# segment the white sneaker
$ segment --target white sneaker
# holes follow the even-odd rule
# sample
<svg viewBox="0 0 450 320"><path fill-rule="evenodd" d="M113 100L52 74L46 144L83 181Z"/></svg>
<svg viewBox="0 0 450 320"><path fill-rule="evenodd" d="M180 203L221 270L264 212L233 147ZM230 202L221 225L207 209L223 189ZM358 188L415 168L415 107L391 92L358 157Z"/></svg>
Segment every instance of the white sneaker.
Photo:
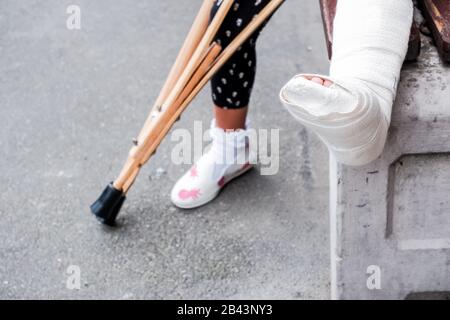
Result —
<svg viewBox="0 0 450 320"><path fill-rule="evenodd" d="M254 161L251 161L252 156L250 156L247 130L240 130L232 132L227 132L215 126L215 121L212 121L211 130L212 143L210 148L177 182L173 188L171 194L171 200L177 207L185 209L192 209L203 205L213 200L227 183L243 174L252 168Z"/></svg>

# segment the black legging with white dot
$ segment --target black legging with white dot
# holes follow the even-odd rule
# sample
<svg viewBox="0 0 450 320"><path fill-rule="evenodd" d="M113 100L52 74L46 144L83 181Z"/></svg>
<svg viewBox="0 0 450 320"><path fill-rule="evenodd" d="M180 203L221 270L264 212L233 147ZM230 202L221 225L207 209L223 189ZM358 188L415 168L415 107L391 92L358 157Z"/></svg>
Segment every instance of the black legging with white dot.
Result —
<svg viewBox="0 0 450 320"><path fill-rule="evenodd" d="M216 74L211 80L212 92L212 96L214 104L221 108L234 109L242 108L248 106L254 82L256 70L256 41L262 29L267 22L267 20L238 50L230 59ZM256 14L258 14L270 0L235 0L233 5L219 30L215 40L219 44L224 48L243 30ZM211 20L218 10L223 0L215 0L211 15Z"/></svg>

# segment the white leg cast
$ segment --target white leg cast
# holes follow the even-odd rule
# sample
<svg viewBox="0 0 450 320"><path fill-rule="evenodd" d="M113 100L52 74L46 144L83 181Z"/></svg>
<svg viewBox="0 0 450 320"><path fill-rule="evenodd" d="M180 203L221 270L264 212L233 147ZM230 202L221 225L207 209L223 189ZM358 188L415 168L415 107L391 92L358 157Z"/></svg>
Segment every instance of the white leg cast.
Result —
<svg viewBox="0 0 450 320"><path fill-rule="evenodd" d="M401 68L407 51L413 13L413 5L411 0L397 0L393 1L379 0L339 0L334 25L333 56L331 63L329 77L320 75L318 77L329 80L334 84L328 88L310 81L299 75L290 80L281 91L280 98L291 114L303 124L318 134L339 162L350 165L364 165L376 159L381 153L384 147L390 122L392 106L394 101Z"/></svg>

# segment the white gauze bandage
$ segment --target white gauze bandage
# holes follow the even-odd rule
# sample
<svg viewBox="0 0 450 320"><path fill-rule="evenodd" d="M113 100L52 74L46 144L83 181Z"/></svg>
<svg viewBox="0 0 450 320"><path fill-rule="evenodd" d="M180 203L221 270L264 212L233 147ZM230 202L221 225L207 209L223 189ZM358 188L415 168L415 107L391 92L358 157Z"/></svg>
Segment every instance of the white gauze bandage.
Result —
<svg viewBox="0 0 450 320"><path fill-rule="evenodd" d="M296 76L281 89L280 98L291 114L303 124L318 134L339 162L350 165L364 165L376 159L383 150L390 122L392 108L403 62L407 52L413 13L413 4L411 0L338 0L336 16L334 22L333 56L330 67L330 76L316 75L321 78L329 80L334 84L328 88L305 79L305 74Z"/></svg>

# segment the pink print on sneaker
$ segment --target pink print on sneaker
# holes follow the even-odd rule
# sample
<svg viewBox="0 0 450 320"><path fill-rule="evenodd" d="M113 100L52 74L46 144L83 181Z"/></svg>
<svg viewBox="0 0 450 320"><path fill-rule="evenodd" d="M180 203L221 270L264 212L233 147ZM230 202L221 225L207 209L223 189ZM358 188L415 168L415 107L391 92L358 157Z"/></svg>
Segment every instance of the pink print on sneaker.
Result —
<svg viewBox="0 0 450 320"><path fill-rule="evenodd" d="M198 174L197 167L194 165L190 170L190 176L192 177L196 177L200 176Z"/></svg>
<svg viewBox="0 0 450 320"><path fill-rule="evenodd" d="M183 189L182 191L181 189L178 195L180 199L185 200L191 199L196 200L200 195L200 189L195 189L189 190Z"/></svg>
<svg viewBox="0 0 450 320"><path fill-rule="evenodd" d="M224 186L226 181L224 176L223 176L218 183L218 186L221 188Z"/></svg>
<svg viewBox="0 0 450 320"><path fill-rule="evenodd" d="M242 168L242 170L249 169L247 168L251 167L251 165L248 161Z"/></svg>

